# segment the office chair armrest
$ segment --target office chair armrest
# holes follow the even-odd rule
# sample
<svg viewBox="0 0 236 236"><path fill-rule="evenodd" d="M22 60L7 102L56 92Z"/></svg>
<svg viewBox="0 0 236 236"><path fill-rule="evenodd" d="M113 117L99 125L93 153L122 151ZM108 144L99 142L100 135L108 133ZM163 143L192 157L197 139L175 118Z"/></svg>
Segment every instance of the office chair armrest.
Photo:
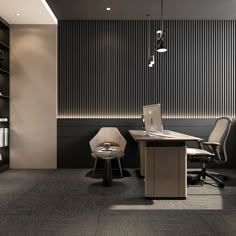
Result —
<svg viewBox="0 0 236 236"><path fill-rule="evenodd" d="M210 150L212 150L214 154L214 158L216 162L222 162L221 157L219 151L220 143L214 142L205 142L202 144L209 146L207 147L212 149Z"/></svg>
<svg viewBox="0 0 236 236"><path fill-rule="evenodd" d="M200 139L196 141L198 144L198 148L200 149L204 149L203 146L203 141L205 140L202 139Z"/></svg>
<svg viewBox="0 0 236 236"><path fill-rule="evenodd" d="M214 142L203 142L204 145L216 146L220 146L220 143Z"/></svg>

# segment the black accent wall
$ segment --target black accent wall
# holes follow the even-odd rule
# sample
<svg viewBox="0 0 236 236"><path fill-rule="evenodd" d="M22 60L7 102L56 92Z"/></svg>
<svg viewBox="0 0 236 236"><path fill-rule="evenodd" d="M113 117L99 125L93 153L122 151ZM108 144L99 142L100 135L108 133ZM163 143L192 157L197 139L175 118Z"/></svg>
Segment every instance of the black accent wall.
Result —
<svg viewBox="0 0 236 236"><path fill-rule="evenodd" d="M91 140L101 127L114 126L118 128L127 141L127 145L125 151L126 155L123 159L123 164L124 168L136 168L139 166L138 147L137 143L131 137L128 132L129 129L144 129L141 119L58 119L58 168L85 168L92 167L94 162L93 158L90 155L89 141ZM215 119L163 119L164 129L167 129L192 135L200 137L206 141L214 125ZM230 133L227 144L228 162L220 168L236 168L236 150L235 146L236 134L236 124L234 120ZM188 146L196 147L196 143L192 142L187 142ZM112 165L117 165L116 160Z"/></svg>
<svg viewBox="0 0 236 236"><path fill-rule="evenodd" d="M236 51L235 44L236 34L235 21L173 21L165 21L168 53L156 53L156 61L153 68L148 68L149 44L149 36L151 52L154 48L155 33L159 28L159 21L59 21L59 70L58 93L58 118L139 118L144 104L161 103L164 118L215 118L222 115L235 117L236 101L235 92L236 88L235 81L235 73Z"/></svg>
<svg viewBox="0 0 236 236"><path fill-rule="evenodd" d="M58 168L83 168L92 167L94 161L90 156L89 141L102 126L114 126L118 127L127 140L126 156L123 161L125 167L138 167L137 145L128 134L128 129L142 128L142 124L140 118L144 104L161 103L165 128L182 132L205 138L208 136L216 118L220 116L229 116L235 118L236 101L235 92L235 71L236 53L235 49L236 29L236 21L189 21L173 20L163 22L168 31L166 36L168 53L155 53L156 59L154 68L148 68L148 57L154 48L155 38L155 33L159 28L159 21L67 21L61 20L59 24L59 55L58 98ZM225 167L236 167L235 152L235 125L233 125L228 143L229 161Z"/></svg>

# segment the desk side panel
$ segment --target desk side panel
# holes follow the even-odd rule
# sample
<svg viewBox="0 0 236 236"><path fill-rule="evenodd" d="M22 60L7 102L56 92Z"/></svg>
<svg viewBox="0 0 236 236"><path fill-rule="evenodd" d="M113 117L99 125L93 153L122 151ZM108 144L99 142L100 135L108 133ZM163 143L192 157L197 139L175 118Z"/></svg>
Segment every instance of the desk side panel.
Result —
<svg viewBox="0 0 236 236"><path fill-rule="evenodd" d="M145 159L145 193L145 197L154 197L154 193L155 179L155 167L154 163L155 159L155 149L151 147L147 148L146 146L145 148L146 152Z"/></svg>
<svg viewBox="0 0 236 236"><path fill-rule="evenodd" d="M184 147L179 147L179 156L178 154L179 163L178 161L179 167L179 197L187 197L187 157L186 146Z"/></svg>
<svg viewBox="0 0 236 236"><path fill-rule="evenodd" d="M145 164L146 148L146 142L144 141L140 141L138 142L139 144L139 149L140 165L140 174L141 176L145 176Z"/></svg>
<svg viewBox="0 0 236 236"><path fill-rule="evenodd" d="M159 147L155 148L155 163L154 161L155 168L154 195L157 197L179 197L179 168L178 170L179 162L179 155L178 151L179 147Z"/></svg>
<svg viewBox="0 0 236 236"><path fill-rule="evenodd" d="M157 147L146 147L145 166L145 197L168 198L185 198L187 191L186 165L186 146L166 147Z"/></svg>

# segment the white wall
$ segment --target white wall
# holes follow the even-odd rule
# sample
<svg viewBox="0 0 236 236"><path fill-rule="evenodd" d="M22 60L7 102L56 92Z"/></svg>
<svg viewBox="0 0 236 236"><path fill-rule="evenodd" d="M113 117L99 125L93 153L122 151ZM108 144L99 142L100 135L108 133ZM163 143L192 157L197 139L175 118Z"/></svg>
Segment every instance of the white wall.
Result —
<svg viewBox="0 0 236 236"><path fill-rule="evenodd" d="M56 110L57 64L57 26L53 25L15 25L10 27L10 131L10 168L21 168L44 169L56 168L57 164L56 146L57 132Z"/></svg>

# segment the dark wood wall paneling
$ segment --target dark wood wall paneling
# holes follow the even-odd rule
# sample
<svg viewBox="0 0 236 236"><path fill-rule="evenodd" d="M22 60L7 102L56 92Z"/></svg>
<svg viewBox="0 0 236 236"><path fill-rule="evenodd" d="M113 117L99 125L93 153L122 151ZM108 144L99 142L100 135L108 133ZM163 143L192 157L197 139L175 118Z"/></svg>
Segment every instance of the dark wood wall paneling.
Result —
<svg viewBox="0 0 236 236"><path fill-rule="evenodd" d="M168 27L166 36L168 53L156 53L156 63L152 69L148 68L148 38L151 37L151 49L154 49L155 32L159 27L159 21L59 21L59 70L58 93L58 118L139 118L144 104L161 103L164 118L215 118L222 115L235 117L236 104L235 100L235 60L236 50L235 46L236 26L235 21L176 21L165 21L165 26Z"/></svg>
<svg viewBox="0 0 236 236"><path fill-rule="evenodd" d="M156 61L154 67L150 69L147 64L149 53L148 47L150 38L150 49L154 49L155 33L159 28L159 21L59 21L59 68L58 91L58 168L67 168L90 167L93 165L88 142L102 126L117 126L128 141L126 152L127 154L123 161L125 167L138 167L137 145L128 134L127 130L142 127L140 116L144 104L161 103L163 113L165 128L187 133L206 138L213 126L214 118L225 115L235 117L235 89L235 48L236 26L235 21L174 21L164 21L167 28L167 42L168 52L164 54L156 54ZM228 144L229 160L227 167L236 167L234 141L235 143L235 124L231 131Z"/></svg>

